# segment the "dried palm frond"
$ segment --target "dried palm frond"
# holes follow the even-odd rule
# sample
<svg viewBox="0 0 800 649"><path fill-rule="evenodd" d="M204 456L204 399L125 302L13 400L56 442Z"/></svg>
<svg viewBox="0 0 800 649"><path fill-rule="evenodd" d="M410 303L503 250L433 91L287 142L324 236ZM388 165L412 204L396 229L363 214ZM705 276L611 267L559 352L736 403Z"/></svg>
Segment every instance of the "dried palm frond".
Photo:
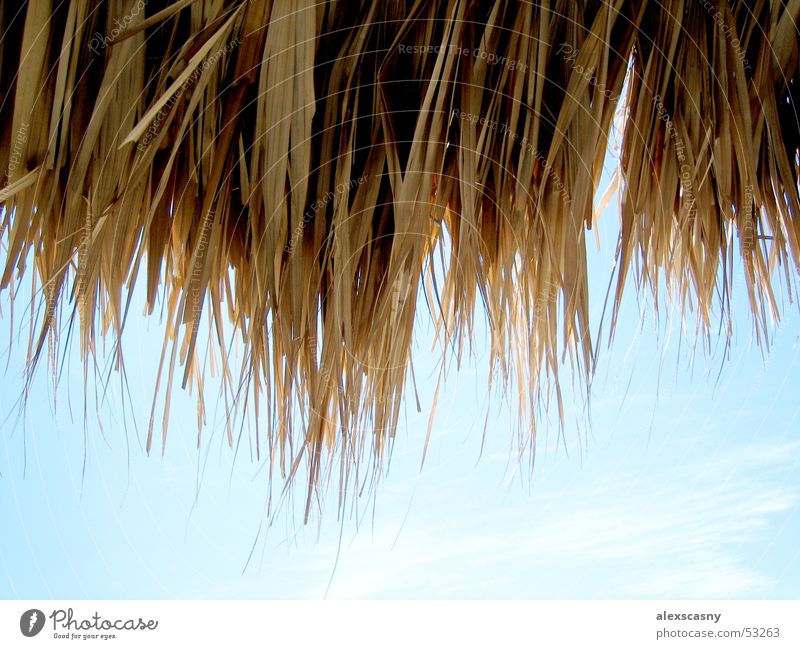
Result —
<svg viewBox="0 0 800 649"><path fill-rule="evenodd" d="M426 290L442 338L460 361L480 301L490 322L492 364L505 384L516 383L530 447L536 409L553 394L563 414L558 372L566 357L586 385L595 366L589 324L585 233L596 221L593 204L616 110L624 106L621 169L621 221L613 327L627 276L633 267L639 291L666 289L685 312L696 310L698 333L707 340L716 306L730 333L728 303L735 262L742 264L760 342L780 310L772 280L777 277L790 298L799 263L798 127L800 0L694 2L450 0L325 0L30 0L22 4L2 2L0 62L0 167L8 172L0 197L7 255L1 286L14 290L32 258L33 298L44 307L32 315L28 371L36 365L49 339L51 360L76 319L84 361L89 365L98 333L121 337L135 281L145 281L148 313L163 298L168 322L154 396L165 399L160 445L166 442L169 397L179 365L181 385L203 385L199 324L205 310L220 358L229 420L248 403L268 424L255 433L255 444L290 481L304 460L310 473L307 505L337 459L341 494L357 480L358 468L371 452L377 470L396 427L408 375L418 293ZM245 343L242 366L232 368L223 329L231 327ZM154 443L156 398L146 448Z"/></svg>

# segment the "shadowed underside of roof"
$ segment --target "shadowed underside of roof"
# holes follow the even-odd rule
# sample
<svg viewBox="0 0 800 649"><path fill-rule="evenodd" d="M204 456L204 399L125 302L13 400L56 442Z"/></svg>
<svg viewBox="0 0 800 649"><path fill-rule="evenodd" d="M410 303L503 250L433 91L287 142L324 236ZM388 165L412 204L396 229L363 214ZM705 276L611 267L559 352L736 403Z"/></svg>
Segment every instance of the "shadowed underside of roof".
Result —
<svg viewBox="0 0 800 649"><path fill-rule="evenodd" d="M223 384L230 441L236 416L255 411L254 445L289 481L304 462L309 473L307 514L323 479L339 480L340 496L380 467L395 428L407 380L416 311L429 309L447 353L459 359L478 305L488 316L494 374L518 389L524 447L532 448L536 411L553 396L561 414L560 369L566 364L588 386L595 362L589 324L585 237L598 216L593 204L616 112L623 130L619 178L621 231L613 280L612 331L624 284L654 294L666 285L670 300L696 321L698 336L706 341L720 324L730 336L729 298L734 266L742 267L759 342L794 290L800 259L798 56L800 0L735 2L565 1L256 0L31 0L25 4L2 2L0 58L0 145L2 240L7 252L1 283L17 299L32 300L28 371L48 355L54 372L66 338L77 335L89 368L98 335L122 335L134 282L146 283L147 311L164 314L166 329L147 441L148 448L166 443L169 394L178 385L202 387L206 353L214 355ZM244 345L243 361L233 364L223 332L233 330ZM213 351L200 344L201 314L206 314Z"/></svg>

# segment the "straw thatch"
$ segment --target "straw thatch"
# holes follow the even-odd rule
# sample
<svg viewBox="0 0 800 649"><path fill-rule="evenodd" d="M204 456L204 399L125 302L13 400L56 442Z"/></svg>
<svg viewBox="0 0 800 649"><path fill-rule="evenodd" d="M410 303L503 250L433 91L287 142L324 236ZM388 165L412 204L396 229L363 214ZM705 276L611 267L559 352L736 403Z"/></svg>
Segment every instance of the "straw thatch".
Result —
<svg viewBox="0 0 800 649"><path fill-rule="evenodd" d="M409 371L413 326L421 288L449 353L460 358L481 304L490 322L492 363L500 380L518 385L523 419L532 434L535 409L553 393L560 413L559 371L565 357L587 385L594 363L589 325L585 237L598 215L593 206L616 109L624 107L620 177L621 219L614 315L630 272L641 292L665 289L705 337L720 317L727 329L733 265L743 266L759 341L781 309L773 277L790 298L800 259L798 175L798 0L707 1L329 0L33 0L1 3L0 168L8 171L2 190L2 236L8 252L1 283L17 297L27 264L33 299L29 367L36 365L49 339L53 372L63 340L77 331L88 366L98 333L120 339L134 282L146 282L147 311L164 310L167 328L155 391L167 412L174 381L202 386L205 353L197 337L206 313L230 414L250 408L259 422L254 443L289 479L305 459L310 472L308 507L321 477L338 473L342 493L358 479L358 464L372 457L377 468L396 426ZM231 367L224 332L231 326L244 344L243 366ZM146 447L166 442L166 412L158 442L155 400Z"/></svg>

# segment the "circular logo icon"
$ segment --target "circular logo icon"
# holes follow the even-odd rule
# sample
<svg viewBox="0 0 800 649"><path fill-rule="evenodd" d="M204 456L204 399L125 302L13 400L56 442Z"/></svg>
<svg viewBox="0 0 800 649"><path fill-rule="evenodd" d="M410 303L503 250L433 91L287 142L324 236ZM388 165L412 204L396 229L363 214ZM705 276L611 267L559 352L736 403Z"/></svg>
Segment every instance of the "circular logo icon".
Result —
<svg viewBox="0 0 800 649"><path fill-rule="evenodd" d="M43 629L45 622L45 615L41 610L35 609L31 609L22 614L20 621L20 629L23 635L27 637L32 637L37 635Z"/></svg>

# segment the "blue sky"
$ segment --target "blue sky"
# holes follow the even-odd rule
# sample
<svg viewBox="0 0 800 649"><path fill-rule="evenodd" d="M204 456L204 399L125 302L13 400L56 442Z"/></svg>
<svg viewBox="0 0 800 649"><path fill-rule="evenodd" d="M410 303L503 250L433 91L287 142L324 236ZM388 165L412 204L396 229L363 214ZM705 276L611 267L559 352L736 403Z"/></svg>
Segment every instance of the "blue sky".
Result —
<svg viewBox="0 0 800 649"><path fill-rule="evenodd" d="M800 593L800 470L800 409L796 387L800 378L800 319L797 306L788 304L766 358L754 344L741 276L733 297L735 328L730 354L723 364L721 344L709 356L689 354L695 325L664 313L656 324L650 303L628 290L614 349L602 346L592 395L591 426L582 418L582 400L570 396L562 436L553 417L541 419L534 476L514 464L511 420L496 395L487 395L485 330L479 327L476 358L448 380L440 398L424 468L420 463L436 376L427 314L421 314L415 367L423 413L408 404L388 472L373 497L365 497L338 522L333 489L322 513L306 526L301 523L302 490L276 514L270 528L264 522L268 471L249 457L246 439L235 461L210 390L206 401L214 420L197 451L194 398L177 389L165 455L146 456L142 447L163 332L157 320L131 316L124 339L129 384L139 430L123 426L119 416L122 392L114 375L101 431L92 415L85 430L82 418L82 369L74 348L53 409L52 383L44 370L38 374L23 421L15 418L26 339L11 343L0 396L0 598L319 598L478 598L796 598ZM600 219L600 252L589 233L591 309L596 332L618 233L614 202ZM479 459L484 416L491 405L485 449ZM11 327L7 296L3 295L1 323Z"/></svg>

